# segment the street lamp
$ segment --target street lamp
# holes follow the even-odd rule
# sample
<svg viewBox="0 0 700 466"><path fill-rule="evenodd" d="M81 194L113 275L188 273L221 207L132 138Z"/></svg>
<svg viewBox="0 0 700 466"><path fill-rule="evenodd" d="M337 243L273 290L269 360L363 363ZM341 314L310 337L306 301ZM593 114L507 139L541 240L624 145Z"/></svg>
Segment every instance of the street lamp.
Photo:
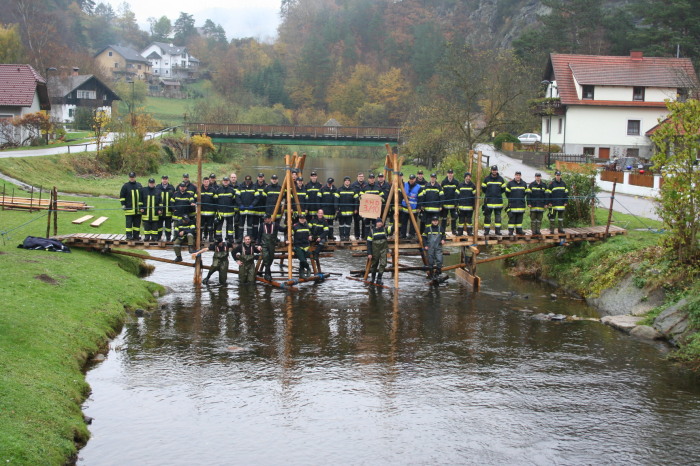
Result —
<svg viewBox="0 0 700 466"><path fill-rule="evenodd" d="M126 82L131 85L132 89L131 96L131 100L129 106L131 125L133 128L135 125L133 107L135 103L135 81L131 80Z"/></svg>
<svg viewBox="0 0 700 466"><path fill-rule="evenodd" d="M548 152L546 164L547 168L551 168L551 150L552 116L553 111L552 104L551 100L553 96L553 89L557 86L555 86L553 81L544 80L540 83L549 87L549 97L550 101L547 103L548 123Z"/></svg>

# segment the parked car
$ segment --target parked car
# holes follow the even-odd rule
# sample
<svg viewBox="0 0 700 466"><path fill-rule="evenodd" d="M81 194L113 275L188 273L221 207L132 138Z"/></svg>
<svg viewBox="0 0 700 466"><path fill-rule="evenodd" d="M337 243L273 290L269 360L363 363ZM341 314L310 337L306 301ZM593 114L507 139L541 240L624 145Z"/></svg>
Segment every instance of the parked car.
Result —
<svg viewBox="0 0 700 466"><path fill-rule="evenodd" d="M518 140L523 144L533 144L539 142L541 142L541 136L535 133L525 133L518 136Z"/></svg>

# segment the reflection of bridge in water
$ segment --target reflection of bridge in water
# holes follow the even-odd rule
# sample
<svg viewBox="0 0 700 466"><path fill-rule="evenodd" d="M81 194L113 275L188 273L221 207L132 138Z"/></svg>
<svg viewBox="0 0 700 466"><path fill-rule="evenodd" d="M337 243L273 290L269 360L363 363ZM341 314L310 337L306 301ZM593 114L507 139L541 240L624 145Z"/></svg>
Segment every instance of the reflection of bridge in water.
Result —
<svg viewBox="0 0 700 466"><path fill-rule="evenodd" d="M274 125L237 124L186 123L184 130L190 134L205 134L211 138L214 143L263 144L278 145L312 145L335 146L383 146L387 143L396 144L400 142L401 135L399 127L365 127Z"/></svg>

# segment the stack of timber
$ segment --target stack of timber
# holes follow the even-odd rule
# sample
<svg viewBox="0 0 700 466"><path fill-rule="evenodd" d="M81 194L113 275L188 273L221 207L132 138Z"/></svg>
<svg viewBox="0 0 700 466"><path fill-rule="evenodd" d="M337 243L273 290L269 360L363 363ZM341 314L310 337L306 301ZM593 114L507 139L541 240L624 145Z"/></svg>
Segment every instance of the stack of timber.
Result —
<svg viewBox="0 0 700 466"><path fill-rule="evenodd" d="M44 198L40 198L8 196L2 196L0 199L0 205L3 209L18 210L45 210L49 209L51 200L50 197ZM88 206L85 202L78 201L58 200L58 210L66 212L75 212L92 208L92 206Z"/></svg>

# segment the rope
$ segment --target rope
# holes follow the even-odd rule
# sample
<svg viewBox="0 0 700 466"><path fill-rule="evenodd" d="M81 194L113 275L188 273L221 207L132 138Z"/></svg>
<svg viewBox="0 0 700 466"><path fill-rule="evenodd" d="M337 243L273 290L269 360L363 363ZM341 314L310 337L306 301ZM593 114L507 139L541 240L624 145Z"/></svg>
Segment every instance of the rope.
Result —
<svg viewBox="0 0 700 466"><path fill-rule="evenodd" d="M46 211L48 212L43 213L37 217L31 220L9 230L0 230L0 235L3 240L3 244L5 244L5 238L10 239L10 233L18 230L38 220L51 213L51 211Z"/></svg>

